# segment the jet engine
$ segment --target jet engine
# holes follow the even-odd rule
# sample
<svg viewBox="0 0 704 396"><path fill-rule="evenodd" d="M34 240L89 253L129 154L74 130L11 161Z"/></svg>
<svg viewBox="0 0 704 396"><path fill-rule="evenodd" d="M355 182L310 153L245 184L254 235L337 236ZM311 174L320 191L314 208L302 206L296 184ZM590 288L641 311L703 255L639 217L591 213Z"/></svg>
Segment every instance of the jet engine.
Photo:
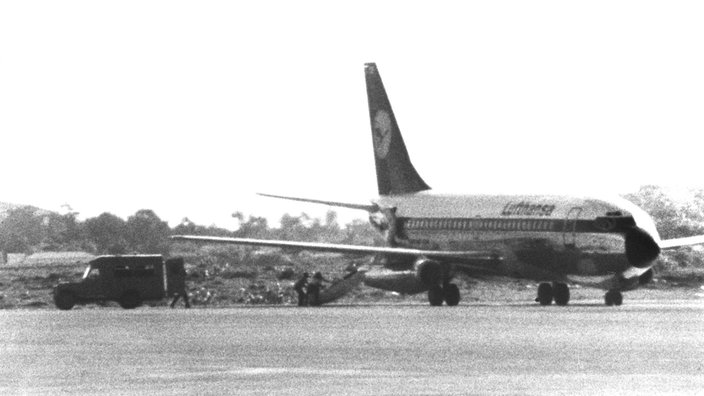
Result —
<svg viewBox="0 0 704 396"><path fill-rule="evenodd" d="M658 256L660 253L660 248L652 236L644 230L637 227L633 227L625 233L625 244L626 256L630 264L635 267L642 268L648 267Z"/></svg>
<svg viewBox="0 0 704 396"><path fill-rule="evenodd" d="M442 267L440 263L436 261L424 258L420 258L415 262L414 266L414 270L417 278L424 284L429 286L432 285L437 285L441 282L442 278Z"/></svg>
<svg viewBox="0 0 704 396"><path fill-rule="evenodd" d="M416 294L428 290L428 286L423 284L417 277L416 273L412 270L401 271L397 271L386 269L375 269L367 272L364 278L364 283L368 286L384 290L392 291L404 294Z"/></svg>

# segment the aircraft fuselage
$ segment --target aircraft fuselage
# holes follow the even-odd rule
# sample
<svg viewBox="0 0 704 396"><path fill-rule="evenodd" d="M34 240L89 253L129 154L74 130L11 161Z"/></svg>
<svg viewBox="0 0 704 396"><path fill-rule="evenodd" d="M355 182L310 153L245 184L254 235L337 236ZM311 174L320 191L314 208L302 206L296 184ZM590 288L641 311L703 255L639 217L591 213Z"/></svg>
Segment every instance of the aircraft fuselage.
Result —
<svg viewBox="0 0 704 396"><path fill-rule="evenodd" d="M395 229L391 231L396 243L401 246L424 249L465 251L470 250L495 251L502 259L487 263L482 267L488 275L506 276L544 281L580 283L607 289L617 288L623 290L637 286L637 278L649 270L654 259L634 267L626 255L626 233L635 228L641 229L657 242L659 237L652 219L638 207L621 198L596 198L565 195L465 195L439 194L428 191L411 194L382 196L375 203L383 208L395 208ZM398 268L399 263L390 263L390 267Z"/></svg>

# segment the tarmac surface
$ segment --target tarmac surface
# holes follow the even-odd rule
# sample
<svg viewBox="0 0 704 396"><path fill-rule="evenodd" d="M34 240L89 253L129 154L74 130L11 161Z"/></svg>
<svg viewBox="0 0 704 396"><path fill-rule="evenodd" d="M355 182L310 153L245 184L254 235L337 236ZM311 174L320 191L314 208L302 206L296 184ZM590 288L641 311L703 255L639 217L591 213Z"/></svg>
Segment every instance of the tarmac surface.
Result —
<svg viewBox="0 0 704 396"><path fill-rule="evenodd" d="M130 311L113 308L87 308L63 312L52 310L0 311L0 394L272 394L276 395L327 394L403 395L412 394L704 394L704 300L628 302L620 307L604 307L600 301L560 307L542 307L532 304L505 305L465 305L437 308L421 305L330 306L318 308L272 307L247 307L228 309L191 309L142 308Z"/></svg>

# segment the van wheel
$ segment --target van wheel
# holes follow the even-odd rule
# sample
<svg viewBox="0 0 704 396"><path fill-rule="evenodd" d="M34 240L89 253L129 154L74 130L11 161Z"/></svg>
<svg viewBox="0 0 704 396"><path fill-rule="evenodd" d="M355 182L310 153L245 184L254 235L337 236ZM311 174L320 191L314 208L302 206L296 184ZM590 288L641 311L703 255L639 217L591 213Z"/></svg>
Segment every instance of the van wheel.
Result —
<svg viewBox="0 0 704 396"><path fill-rule="evenodd" d="M440 285L434 285L429 288L427 295L429 302L431 306L441 306L443 302L443 291Z"/></svg>
<svg viewBox="0 0 704 396"><path fill-rule="evenodd" d="M121 307L125 309L133 309L141 305L142 303L139 293L135 291L125 291L118 302Z"/></svg>
<svg viewBox="0 0 704 396"><path fill-rule="evenodd" d="M54 296L54 301L57 308L61 310L68 310L72 309L76 302L73 294L66 291L62 291Z"/></svg>
<svg viewBox="0 0 704 396"><path fill-rule="evenodd" d="M452 283L444 287L443 290L444 300L448 306L458 306L460 299L460 292L458 286Z"/></svg>

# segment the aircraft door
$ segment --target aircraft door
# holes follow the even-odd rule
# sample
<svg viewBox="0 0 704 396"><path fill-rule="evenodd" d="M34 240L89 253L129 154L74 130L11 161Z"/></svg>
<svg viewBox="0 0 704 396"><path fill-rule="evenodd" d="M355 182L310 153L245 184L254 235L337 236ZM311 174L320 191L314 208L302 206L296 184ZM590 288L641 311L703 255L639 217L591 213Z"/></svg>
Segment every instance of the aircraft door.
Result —
<svg viewBox="0 0 704 396"><path fill-rule="evenodd" d="M584 208L578 207L571 208L566 217L564 222L563 233L563 241L565 246L572 247L576 247L577 237L577 222Z"/></svg>

